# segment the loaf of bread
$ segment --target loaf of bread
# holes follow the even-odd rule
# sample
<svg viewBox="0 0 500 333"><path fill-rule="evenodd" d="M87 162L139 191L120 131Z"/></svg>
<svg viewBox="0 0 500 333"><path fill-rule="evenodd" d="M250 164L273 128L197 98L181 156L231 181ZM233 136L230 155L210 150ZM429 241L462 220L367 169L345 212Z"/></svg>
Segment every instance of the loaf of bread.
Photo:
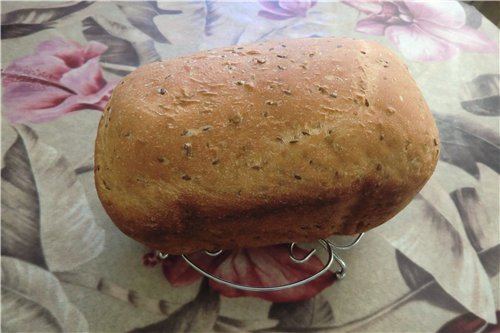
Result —
<svg viewBox="0 0 500 333"><path fill-rule="evenodd" d="M331 38L310 38L274 41L207 51L142 66L124 78L114 90L99 125L95 149L95 183L100 200L111 219L124 233L150 247L172 254L191 253L197 251L261 246L280 243L312 241L336 234L354 234L366 231L390 219L408 204L430 177L438 160L439 140L436 125L420 91L405 65L389 50L375 43L359 40Z"/></svg>

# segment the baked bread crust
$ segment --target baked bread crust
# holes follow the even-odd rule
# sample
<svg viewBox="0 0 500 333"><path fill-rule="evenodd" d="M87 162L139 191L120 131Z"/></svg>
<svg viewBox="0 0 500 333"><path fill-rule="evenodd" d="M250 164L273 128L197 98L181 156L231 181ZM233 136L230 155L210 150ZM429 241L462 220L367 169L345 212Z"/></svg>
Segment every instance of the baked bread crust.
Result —
<svg viewBox="0 0 500 333"><path fill-rule="evenodd" d="M111 220L126 234L150 247L172 254L191 253L196 251L261 246L278 243L311 241L335 234L354 234L366 231L390 219L409 203L430 177L437 163L439 152L438 130L422 94L404 64L389 50L373 42L335 38L308 38L276 41L212 50L142 66L124 78L114 90L99 125L95 149L95 182L98 195Z"/></svg>

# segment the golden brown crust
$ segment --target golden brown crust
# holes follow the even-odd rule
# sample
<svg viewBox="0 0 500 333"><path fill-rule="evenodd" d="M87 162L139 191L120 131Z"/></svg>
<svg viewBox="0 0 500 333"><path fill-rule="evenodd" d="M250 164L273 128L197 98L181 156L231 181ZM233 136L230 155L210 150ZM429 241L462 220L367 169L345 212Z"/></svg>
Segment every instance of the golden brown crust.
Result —
<svg viewBox="0 0 500 333"><path fill-rule="evenodd" d="M439 144L437 128L422 95L403 63L392 53L378 44L359 40L331 38L276 41L209 51L143 66L124 78L116 88L99 124L95 155L96 168L95 173L96 187L103 206L116 225L129 236L151 247L175 254L207 249L259 246L294 241L308 241L336 234L353 234L370 229L386 221L406 206L431 175L438 160Z"/></svg>

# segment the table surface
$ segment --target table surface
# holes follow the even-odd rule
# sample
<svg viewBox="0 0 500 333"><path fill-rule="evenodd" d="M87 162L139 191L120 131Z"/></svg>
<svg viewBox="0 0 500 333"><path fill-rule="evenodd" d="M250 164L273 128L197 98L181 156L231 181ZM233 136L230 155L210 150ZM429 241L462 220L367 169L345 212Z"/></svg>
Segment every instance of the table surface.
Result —
<svg viewBox="0 0 500 333"><path fill-rule="evenodd" d="M454 2L326 2L322 1L124 2L2 2L2 247L2 329L9 331L177 332L304 331L345 332L403 332L430 331L471 332L486 326L493 331L499 312L499 172L500 166L498 29L469 5ZM123 235L111 222L98 201L93 182L93 144L101 112L116 81L137 67L148 62L189 54L204 49L283 38L345 36L377 41L400 55L419 85L437 121L442 141L441 157L435 174L414 201L391 221L369 232L354 249L341 253L348 265L347 278L337 281L333 275L286 292L261 294L239 293L201 278L176 257L160 262L150 250ZM281 276L300 277L320 264L316 257L301 266L286 263L286 247L276 246L258 250L243 249L225 254L213 270L247 283L258 281L282 281ZM258 267L248 268L251 261Z"/></svg>

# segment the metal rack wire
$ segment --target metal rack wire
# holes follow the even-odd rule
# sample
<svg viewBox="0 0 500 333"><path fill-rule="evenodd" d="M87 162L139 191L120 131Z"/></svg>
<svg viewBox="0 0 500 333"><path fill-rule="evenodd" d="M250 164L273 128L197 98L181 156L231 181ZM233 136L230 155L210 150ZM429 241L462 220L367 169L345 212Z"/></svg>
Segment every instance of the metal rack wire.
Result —
<svg viewBox="0 0 500 333"><path fill-rule="evenodd" d="M344 245L335 245L332 241L323 239L319 240L318 242L327 253L328 257L323 268L314 274L306 278L288 284L272 286L252 286L240 284L223 279L210 273L203 269L195 263L186 255L182 254L181 256L193 269L210 279L218 283L240 290L256 292L268 292L284 290L305 284L317 278L328 271L335 261L339 267L335 272L338 279L344 278L346 274L346 264L342 258L336 253L336 250L348 250L357 245L365 233L360 233L350 244ZM289 257L294 263L302 264L308 261L317 251L315 248L311 250L303 258L299 258L293 253L297 243L289 243ZM205 251L205 254L209 256L214 257L221 255L224 251L220 250L218 251ZM170 255L157 250L157 256L161 259L166 259Z"/></svg>

